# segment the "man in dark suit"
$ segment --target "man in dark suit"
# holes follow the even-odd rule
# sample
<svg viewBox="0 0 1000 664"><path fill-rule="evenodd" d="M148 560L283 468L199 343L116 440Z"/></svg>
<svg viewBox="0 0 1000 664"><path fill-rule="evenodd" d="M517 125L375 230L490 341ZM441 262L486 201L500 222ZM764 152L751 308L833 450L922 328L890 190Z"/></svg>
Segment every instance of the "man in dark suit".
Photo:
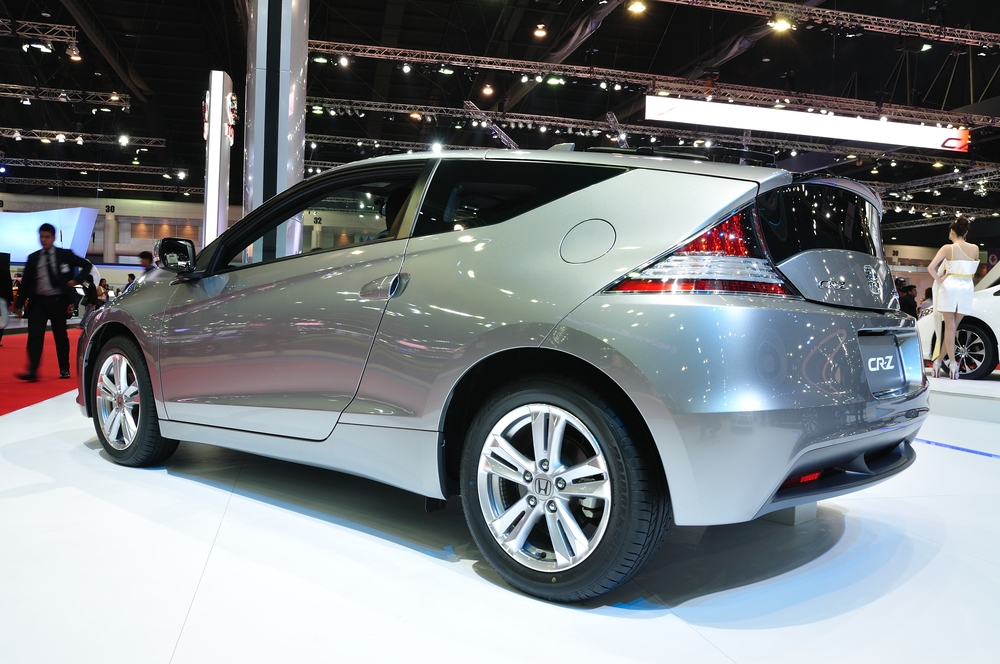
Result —
<svg viewBox="0 0 1000 664"><path fill-rule="evenodd" d="M2 346L2 340L4 329L8 323L8 307L13 305L13 295L12 282L10 274L10 254L0 252L0 346Z"/></svg>
<svg viewBox="0 0 1000 664"><path fill-rule="evenodd" d="M76 282L91 272L92 263L75 255L71 250L54 247L55 229L51 224L45 223L39 229L39 238L42 249L29 255L18 293L16 307L29 300L28 319L28 370L15 376L22 380L37 381L37 370L42 354L46 325L50 320L56 347L61 379L70 379L69 343L66 328L66 309L73 304Z"/></svg>

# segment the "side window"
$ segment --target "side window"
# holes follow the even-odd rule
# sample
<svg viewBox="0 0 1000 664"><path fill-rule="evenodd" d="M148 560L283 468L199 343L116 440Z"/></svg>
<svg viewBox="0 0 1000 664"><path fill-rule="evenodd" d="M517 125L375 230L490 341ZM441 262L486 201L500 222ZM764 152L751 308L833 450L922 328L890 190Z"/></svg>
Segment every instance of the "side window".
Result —
<svg viewBox="0 0 1000 664"><path fill-rule="evenodd" d="M232 267L249 264L266 263L291 255L316 251L342 248L396 237L408 200L416 182L415 174L396 177L374 177L370 180L355 181L328 191L280 223L269 224L251 237L243 239L228 251L228 264Z"/></svg>
<svg viewBox="0 0 1000 664"><path fill-rule="evenodd" d="M625 172L625 168L542 162L447 159L442 161L436 170L418 216L413 236L422 236L500 223L572 193Z"/></svg>

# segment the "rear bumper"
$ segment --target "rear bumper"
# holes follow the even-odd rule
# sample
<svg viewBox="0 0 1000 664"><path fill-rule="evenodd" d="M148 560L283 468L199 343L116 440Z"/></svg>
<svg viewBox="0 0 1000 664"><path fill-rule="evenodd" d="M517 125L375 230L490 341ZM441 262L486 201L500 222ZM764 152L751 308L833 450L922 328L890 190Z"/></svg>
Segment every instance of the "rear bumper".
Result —
<svg viewBox="0 0 1000 664"><path fill-rule="evenodd" d="M854 491L893 476L913 461L904 445L913 440L928 413L928 391L913 319L899 314L830 307L800 300L762 297L628 295L595 297L570 314L545 343L583 358L606 372L633 399L657 447L669 485L675 522L679 525L713 525L741 522L784 507ZM874 394L868 382L859 337L883 331L897 336L904 381L898 389ZM851 471L843 470L859 457L884 453L902 444L901 463ZM787 478L825 470L811 496L779 489Z"/></svg>

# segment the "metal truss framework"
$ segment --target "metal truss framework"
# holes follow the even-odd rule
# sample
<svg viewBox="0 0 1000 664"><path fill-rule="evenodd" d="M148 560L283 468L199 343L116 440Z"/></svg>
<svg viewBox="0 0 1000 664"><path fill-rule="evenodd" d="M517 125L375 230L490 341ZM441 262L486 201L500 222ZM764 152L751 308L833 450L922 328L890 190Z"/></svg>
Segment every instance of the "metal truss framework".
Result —
<svg viewBox="0 0 1000 664"><path fill-rule="evenodd" d="M427 143L387 140L376 140L365 138L316 134L306 134L305 140L318 143L341 145L353 145L359 148L371 148L393 150L426 151L433 146ZM483 149L483 148L472 148L467 146L439 144L441 149L454 150Z"/></svg>
<svg viewBox="0 0 1000 664"><path fill-rule="evenodd" d="M967 188L971 185L984 185L993 180L1000 179L1000 167L995 166L975 168L959 173L952 172L930 177L899 183L867 183L878 192L914 193L939 187L960 187Z"/></svg>
<svg viewBox="0 0 1000 664"><path fill-rule="evenodd" d="M614 140L623 131L628 135L678 139L687 141L710 140L724 145L785 151L816 151L847 155L870 159L895 159L899 161L929 164L940 163L944 166L967 168L970 164L969 159L941 158L929 155L830 145L750 135L748 131L740 135L715 132L701 132L657 126L618 124L618 132L607 122L528 114L479 111L502 128L518 125L557 128L569 134L605 134ZM357 100L310 97L306 103L333 109L342 109L354 112L381 112L405 115L416 111L420 116L474 118L466 109ZM412 143L407 148L427 150L427 143ZM448 149L468 149L468 146L456 146ZM370 145L371 139L363 139Z"/></svg>
<svg viewBox="0 0 1000 664"><path fill-rule="evenodd" d="M12 21L8 19L0 19L0 36L13 34L28 39L35 39L45 42L56 42L73 43L77 42L77 27L72 25L64 25L22 21Z"/></svg>
<svg viewBox="0 0 1000 664"><path fill-rule="evenodd" d="M912 214L921 213L922 217L894 222L883 222L881 226L883 231L899 230L949 224L957 215L963 215L972 220L979 218L996 217L1000 216L1000 210L993 208L974 208L940 205L918 205ZM909 213L908 208L901 211ZM893 209L889 207L887 214Z"/></svg>
<svg viewBox="0 0 1000 664"><path fill-rule="evenodd" d="M120 164L74 161L29 159L16 158L2 160L5 166L58 169L65 169L83 171L105 172L139 174L163 176L165 174L169 175L173 172L186 170L153 166L146 166L127 164Z"/></svg>
<svg viewBox="0 0 1000 664"><path fill-rule="evenodd" d="M442 52L309 40L309 50L318 53L418 63L499 70L527 74L532 76L553 74L580 78L641 85L651 94L671 95L695 99L739 102L749 105L770 107L779 102L791 110L833 112L838 114L876 119L883 117L912 123L951 124L955 126L976 127L1000 125L1000 118L984 115L955 113L869 101L712 82L612 69L509 59L485 56L463 55Z"/></svg>
<svg viewBox="0 0 1000 664"><path fill-rule="evenodd" d="M464 108L469 115L478 120L490 129L492 136L501 144L510 149L518 149L517 143L499 127L477 106L470 100L464 101Z"/></svg>
<svg viewBox="0 0 1000 664"><path fill-rule="evenodd" d="M0 97L8 97L46 101L81 103L120 107L130 107L130 97L124 94L100 92L35 87L9 84L0 84Z"/></svg>
<svg viewBox="0 0 1000 664"><path fill-rule="evenodd" d="M57 179L10 177L0 177L0 184L30 186L42 186L84 189L134 191L157 193L174 193L203 195L204 189L200 187L133 183L85 181L76 181Z"/></svg>
<svg viewBox="0 0 1000 664"><path fill-rule="evenodd" d="M305 160L304 165L307 169L310 168L319 171L329 170L335 168L344 164L346 162L317 161L319 160Z"/></svg>
<svg viewBox="0 0 1000 664"><path fill-rule="evenodd" d="M849 28L859 28L865 31L897 35L914 36L933 41L954 43L987 48L1000 46L1000 34L928 24L911 21L885 18L773 0L656 0L665 3L686 5L768 17L780 16L802 23L809 22Z"/></svg>
<svg viewBox="0 0 1000 664"><path fill-rule="evenodd" d="M82 138L84 142L103 144L120 144L120 136L87 133L72 131L44 130L25 130L14 128L0 127L0 138L7 138L17 140L27 139L32 140L41 140L46 139L50 141L68 142L75 142L78 138ZM166 148L166 141L162 138L141 137L129 136L125 146L140 148ZM59 136L64 137L60 141Z"/></svg>

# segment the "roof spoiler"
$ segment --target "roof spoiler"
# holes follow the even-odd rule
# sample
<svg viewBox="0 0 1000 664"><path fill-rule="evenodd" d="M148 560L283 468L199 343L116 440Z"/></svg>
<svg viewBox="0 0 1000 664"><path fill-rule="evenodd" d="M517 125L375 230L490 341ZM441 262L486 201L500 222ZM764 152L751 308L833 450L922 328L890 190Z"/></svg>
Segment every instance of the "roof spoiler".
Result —
<svg viewBox="0 0 1000 664"><path fill-rule="evenodd" d="M556 144L548 148L547 151L554 151L573 152L575 149L575 143L569 142L567 143L562 143Z"/></svg>

